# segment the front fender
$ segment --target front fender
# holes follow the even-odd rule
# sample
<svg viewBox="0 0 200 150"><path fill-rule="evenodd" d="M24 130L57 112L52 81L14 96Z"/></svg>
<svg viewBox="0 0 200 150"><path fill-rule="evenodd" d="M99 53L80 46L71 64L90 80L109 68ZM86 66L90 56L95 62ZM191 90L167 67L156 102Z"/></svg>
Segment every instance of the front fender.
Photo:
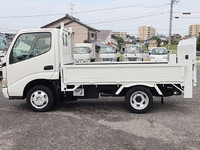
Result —
<svg viewBox="0 0 200 150"><path fill-rule="evenodd" d="M40 79L44 79L48 80L52 79L52 77L56 79L56 78L60 78L59 77L57 74L56 76L54 72L46 72L44 73L39 73L30 75L23 78L8 86L8 93L9 97L22 97L23 95L24 88L25 88L27 84L34 80Z"/></svg>

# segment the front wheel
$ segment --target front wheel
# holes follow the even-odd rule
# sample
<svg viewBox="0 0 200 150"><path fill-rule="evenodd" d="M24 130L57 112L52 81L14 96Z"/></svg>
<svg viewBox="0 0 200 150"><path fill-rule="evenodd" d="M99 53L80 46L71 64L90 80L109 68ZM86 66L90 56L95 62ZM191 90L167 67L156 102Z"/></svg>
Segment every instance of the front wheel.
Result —
<svg viewBox="0 0 200 150"><path fill-rule="evenodd" d="M153 102L153 98L151 93L148 89L144 87L138 86L139 87L134 87L132 88L126 93L125 100L126 103L132 112L137 113L144 113L148 111L151 107Z"/></svg>
<svg viewBox="0 0 200 150"><path fill-rule="evenodd" d="M50 110L53 106L55 98L54 97L53 93L48 87L44 86L36 86L32 88L31 88L28 93L26 99L28 105L33 111L40 112L44 112Z"/></svg>

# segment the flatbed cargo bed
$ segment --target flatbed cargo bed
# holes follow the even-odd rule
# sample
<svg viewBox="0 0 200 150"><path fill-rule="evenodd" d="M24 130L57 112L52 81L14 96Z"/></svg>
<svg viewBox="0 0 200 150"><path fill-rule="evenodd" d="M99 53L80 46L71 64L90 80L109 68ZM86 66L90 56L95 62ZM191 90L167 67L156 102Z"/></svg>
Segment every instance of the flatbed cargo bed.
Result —
<svg viewBox="0 0 200 150"><path fill-rule="evenodd" d="M140 83L163 84L180 84L184 82L185 72L185 67L182 65L177 64L159 63L144 62L130 63L122 62L124 63L92 63L78 64L64 65L62 69L63 71L64 83L68 85L89 85L112 84L127 84Z"/></svg>

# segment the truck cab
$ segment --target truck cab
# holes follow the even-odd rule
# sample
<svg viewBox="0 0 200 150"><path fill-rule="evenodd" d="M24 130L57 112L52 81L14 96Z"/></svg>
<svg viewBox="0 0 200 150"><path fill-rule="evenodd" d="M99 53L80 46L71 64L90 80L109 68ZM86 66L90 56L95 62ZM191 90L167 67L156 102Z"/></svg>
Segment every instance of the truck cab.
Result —
<svg viewBox="0 0 200 150"><path fill-rule="evenodd" d="M58 60L59 56L59 52L57 52L58 48L56 47L61 39L60 38L60 34L59 30L55 29L42 29L40 30L33 30L19 31L13 40L11 44L7 53L6 61L3 68L3 90L5 95L11 99L16 98L24 98L24 94L26 87L33 83L34 81L41 82L46 80L55 79L59 79L59 64ZM65 39L65 35L62 35L63 39Z"/></svg>
<svg viewBox="0 0 200 150"><path fill-rule="evenodd" d="M125 48L124 57L124 61L143 61L147 59L147 57L148 56L144 57L143 50L140 46L136 45L131 45L133 46L128 46Z"/></svg>
<svg viewBox="0 0 200 150"><path fill-rule="evenodd" d="M101 47L100 51L100 55L99 55L101 63L102 62L114 62L119 61L120 54L118 54L120 53L116 51L118 50L114 47L106 46L108 47Z"/></svg>
<svg viewBox="0 0 200 150"><path fill-rule="evenodd" d="M95 46L94 44L86 43L76 43L74 48L73 55L74 53L74 58L77 63L92 62L96 61L95 60Z"/></svg>
<svg viewBox="0 0 200 150"><path fill-rule="evenodd" d="M150 52L150 61L155 62L167 62L169 59L169 55L165 47L153 47L151 51Z"/></svg>

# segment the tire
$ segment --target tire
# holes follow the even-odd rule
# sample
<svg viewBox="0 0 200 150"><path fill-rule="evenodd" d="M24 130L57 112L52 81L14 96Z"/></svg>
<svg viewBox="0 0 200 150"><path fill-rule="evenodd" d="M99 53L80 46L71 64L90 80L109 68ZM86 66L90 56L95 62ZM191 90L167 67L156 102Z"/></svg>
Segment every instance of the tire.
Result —
<svg viewBox="0 0 200 150"><path fill-rule="evenodd" d="M47 87L45 86L36 86L32 88L31 88L27 94L26 100L28 105L33 111L38 112L45 112L50 110L53 106L55 99L53 92Z"/></svg>
<svg viewBox="0 0 200 150"><path fill-rule="evenodd" d="M153 99L152 94L149 89L146 88L141 86L137 86L132 88L126 93L125 97L125 101L129 108L133 113L145 113L151 108L153 103Z"/></svg>

